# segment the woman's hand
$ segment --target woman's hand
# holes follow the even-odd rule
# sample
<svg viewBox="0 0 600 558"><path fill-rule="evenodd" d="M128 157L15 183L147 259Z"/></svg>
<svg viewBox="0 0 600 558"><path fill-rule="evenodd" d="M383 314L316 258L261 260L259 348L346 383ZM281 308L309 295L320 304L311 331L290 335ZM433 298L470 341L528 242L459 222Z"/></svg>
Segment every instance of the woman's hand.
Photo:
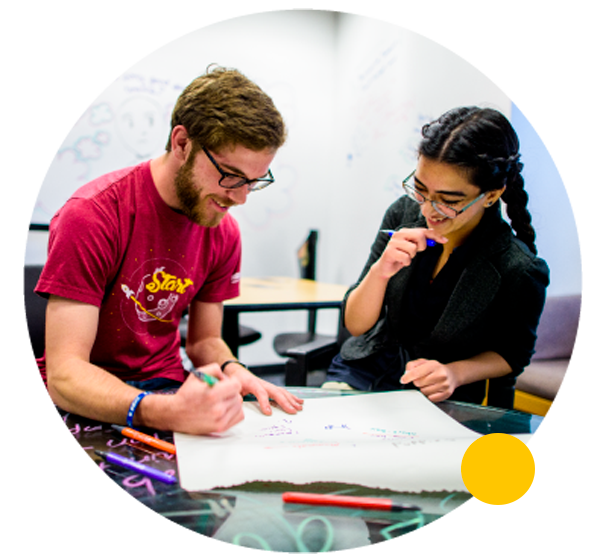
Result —
<svg viewBox="0 0 600 558"><path fill-rule="evenodd" d="M493 351L487 351L466 359L445 364L436 361L422 358L407 362L405 374L400 379L400 384L408 384L412 382L426 396L433 402L442 401L450 397L457 387L478 381L505 376L513 371L504 357Z"/></svg>
<svg viewBox="0 0 600 558"><path fill-rule="evenodd" d="M423 228L407 228L394 232L378 260L371 266L368 272L357 287L351 292L347 300L344 315L344 324L351 335L356 336L361 335L373 327L379 318L389 279L404 267L409 266L417 253L426 249L428 239L441 243L447 242L446 238L435 231Z"/></svg>
<svg viewBox="0 0 600 558"><path fill-rule="evenodd" d="M404 228L397 231L391 236L385 249L378 261L373 266L381 277L388 279L394 275L403 268L409 266L417 253L427 249L427 240L432 240L442 244L447 242L447 238L435 231L423 228Z"/></svg>
<svg viewBox="0 0 600 558"><path fill-rule="evenodd" d="M408 384L412 382L419 390L433 402L439 402L448 399L460 384L456 374L453 371L450 365L446 365L434 360L429 360L421 358L407 363L405 373L400 379L400 384Z"/></svg>

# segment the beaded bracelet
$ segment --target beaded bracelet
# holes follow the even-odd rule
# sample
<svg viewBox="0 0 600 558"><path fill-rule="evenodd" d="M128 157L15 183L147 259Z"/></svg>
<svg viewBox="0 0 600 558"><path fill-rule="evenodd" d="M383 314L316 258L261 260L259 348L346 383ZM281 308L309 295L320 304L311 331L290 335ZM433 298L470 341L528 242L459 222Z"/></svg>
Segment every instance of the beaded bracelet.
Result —
<svg viewBox="0 0 600 558"><path fill-rule="evenodd" d="M233 360L228 360L221 365L221 369L223 373L225 368L225 367L230 364L235 363L240 365L245 368L247 368L245 364L236 359L231 359Z"/></svg>
<svg viewBox="0 0 600 558"><path fill-rule="evenodd" d="M141 401L145 396L150 394L150 392L143 392L138 394L131 404L128 411L127 416L126 423L130 428L133 427L133 419L135 412Z"/></svg>

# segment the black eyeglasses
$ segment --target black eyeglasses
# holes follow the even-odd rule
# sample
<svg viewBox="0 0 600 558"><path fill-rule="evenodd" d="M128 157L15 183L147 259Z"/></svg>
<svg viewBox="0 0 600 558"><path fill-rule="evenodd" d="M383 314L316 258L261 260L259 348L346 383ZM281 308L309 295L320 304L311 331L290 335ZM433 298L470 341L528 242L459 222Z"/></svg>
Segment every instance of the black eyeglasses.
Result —
<svg viewBox="0 0 600 558"><path fill-rule="evenodd" d="M245 177L223 171L211 155L207 149L203 147L202 149L212 163L221 175L219 182L220 186L227 189L236 189L247 185L249 189L249 192L257 191L263 189L274 182L274 178L270 168L266 176L256 179L250 180Z"/></svg>

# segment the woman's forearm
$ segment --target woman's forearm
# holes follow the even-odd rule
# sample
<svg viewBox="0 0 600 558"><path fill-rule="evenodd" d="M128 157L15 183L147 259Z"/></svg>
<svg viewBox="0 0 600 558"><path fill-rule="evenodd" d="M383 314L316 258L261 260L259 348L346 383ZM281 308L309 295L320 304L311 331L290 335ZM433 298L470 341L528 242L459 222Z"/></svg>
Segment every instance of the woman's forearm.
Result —
<svg viewBox="0 0 600 558"><path fill-rule="evenodd" d="M472 383L481 380L500 377L510 373L512 369L505 359L497 353L492 351L488 351L464 360L452 362L447 365L456 377L459 385L463 385Z"/></svg>
<svg viewBox="0 0 600 558"><path fill-rule="evenodd" d="M350 294L346 303L344 318L344 325L353 336L361 335L373 327L376 323L380 315L389 278L383 277L378 274L374 265L356 288Z"/></svg>
<svg viewBox="0 0 600 558"><path fill-rule="evenodd" d="M411 383L433 402L438 402L449 398L457 387L481 380L504 376L512 371L506 360L496 352L489 351L474 356L470 358L445 364L432 360L421 358L407 363L405 374L401 377L400 381L403 385Z"/></svg>

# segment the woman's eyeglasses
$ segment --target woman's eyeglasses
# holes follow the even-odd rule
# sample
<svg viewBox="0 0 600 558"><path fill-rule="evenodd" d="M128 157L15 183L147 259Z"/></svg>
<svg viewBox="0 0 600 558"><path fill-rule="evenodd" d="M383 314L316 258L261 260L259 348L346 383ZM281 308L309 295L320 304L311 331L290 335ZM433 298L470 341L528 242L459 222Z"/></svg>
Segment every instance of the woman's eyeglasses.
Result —
<svg viewBox="0 0 600 558"><path fill-rule="evenodd" d="M407 178L402 181L403 188L408 196L422 206L425 202L430 202L434 210L441 215L448 218L453 219L465 211L485 195L485 191L461 209L457 209L443 203L432 200L423 195L416 187L415 180L416 169Z"/></svg>

